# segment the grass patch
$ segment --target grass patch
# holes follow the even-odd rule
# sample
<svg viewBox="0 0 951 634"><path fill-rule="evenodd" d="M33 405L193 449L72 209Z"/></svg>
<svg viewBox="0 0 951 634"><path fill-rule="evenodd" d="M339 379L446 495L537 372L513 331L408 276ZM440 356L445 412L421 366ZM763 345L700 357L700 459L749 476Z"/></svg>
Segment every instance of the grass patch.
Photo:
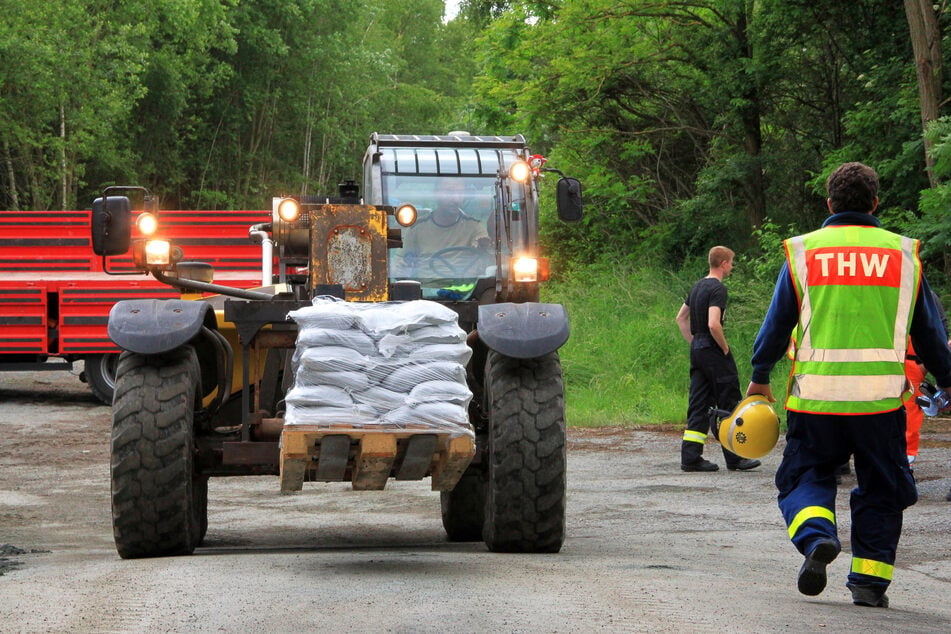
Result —
<svg viewBox="0 0 951 634"><path fill-rule="evenodd" d="M546 286L544 301L564 304L571 320L571 337L560 352L565 377L567 418L570 425L583 427L608 425L681 424L685 422L689 381L689 348L681 336L674 319L690 288L707 270L675 272L647 268L637 269L594 264L574 272L569 278ZM771 298L773 284L749 279L739 266L726 282L731 296L724 323L726 335L737 361L742 392L747 388L751 373L749 362L753 343ZM784 398L788 362L784 361L773 370L772 383L774 394L781 403Z"/></svg>

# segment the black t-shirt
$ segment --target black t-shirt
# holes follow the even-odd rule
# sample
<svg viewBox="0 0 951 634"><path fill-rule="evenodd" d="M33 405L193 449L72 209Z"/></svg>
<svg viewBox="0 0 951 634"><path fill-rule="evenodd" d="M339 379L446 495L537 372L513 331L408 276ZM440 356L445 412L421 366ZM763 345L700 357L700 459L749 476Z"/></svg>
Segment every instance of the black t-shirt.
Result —
<svg viewBox="0 0 951 634"><path fill-rule="evenodd" d="M713 277L706 277L697 282L693 287L684 302L690 309L690 327L692 335L710 335L708 324L709 308L713 306L719 307L721 312L721 324L726 310L728 295L726 286L719 280Z"/></svg>

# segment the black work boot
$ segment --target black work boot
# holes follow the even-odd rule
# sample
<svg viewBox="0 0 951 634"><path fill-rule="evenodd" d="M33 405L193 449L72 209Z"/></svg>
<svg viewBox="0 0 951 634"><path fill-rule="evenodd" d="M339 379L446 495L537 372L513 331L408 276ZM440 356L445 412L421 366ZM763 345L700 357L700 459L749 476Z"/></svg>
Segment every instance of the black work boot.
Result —
<svg viewBox="0 0 951 634"><path fill-rule="evenodd" d="M803 595L814 596L820 594L825 587L827 582L826 569L827 565L832 562L841 551L841 547L837 540L831 539L824 539L819 541L806 557L798 575L798 589Z"/></svg>
<svg viewBox="0 0 951 634"><path fill-rule="evenodd" d="M888 598L882 590L873 586L851 583L846 583L851 592L854 604L865 607L876 607L887 608L889 603Z"/></svg>
<svg viewBox="0 0 951 634"><path fill-rule="evenodd" d="M687 464L682 464L681 469L686 472L712 472L720 470L717 464L716 464L701 458L700 460Z"/></svg>
<svg viewBox="0 0 951 634"><path fill-rule="evenodd" d="M734 464L728 464L727 467L730 471L734 471L738 470L745 471L759 467L761 465L761 461L753 459L745 459L745 458Z"/></svg>

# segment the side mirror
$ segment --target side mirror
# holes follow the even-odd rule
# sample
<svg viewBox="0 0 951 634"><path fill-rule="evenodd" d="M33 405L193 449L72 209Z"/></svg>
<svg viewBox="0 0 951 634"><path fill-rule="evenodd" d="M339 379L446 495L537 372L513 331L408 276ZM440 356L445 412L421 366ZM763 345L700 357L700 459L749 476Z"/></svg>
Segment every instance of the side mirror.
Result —
<svg viewBox="0 0 951 634"><path fill-rule="evenodd" d="M566 177L562 177L557 184L557 212L560 219L566 222L575 222L581 220L583 215L582 187L580 183L577 179Z"/></svg>
<svg viewBox="0 0 951 634"><path fill-rule="evenodd" d="M109 256L125 254L129 251L131 240L131 207L130 200L124 196L110 196L104 199L99 197L93 202L91 223L92 245L94 253L101 256Z"/></svg>

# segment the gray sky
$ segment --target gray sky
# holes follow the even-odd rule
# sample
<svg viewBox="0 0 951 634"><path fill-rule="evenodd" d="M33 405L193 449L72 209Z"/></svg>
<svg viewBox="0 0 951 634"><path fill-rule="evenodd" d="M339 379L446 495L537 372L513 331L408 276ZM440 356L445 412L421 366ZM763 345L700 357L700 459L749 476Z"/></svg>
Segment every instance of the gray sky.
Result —
<svg viewBox="0 0 951 634"><path fill-rule="evenodd" d="M455 17L458 11L459 0L445 0L445 17L446 21L448 21Z"/></svg>

